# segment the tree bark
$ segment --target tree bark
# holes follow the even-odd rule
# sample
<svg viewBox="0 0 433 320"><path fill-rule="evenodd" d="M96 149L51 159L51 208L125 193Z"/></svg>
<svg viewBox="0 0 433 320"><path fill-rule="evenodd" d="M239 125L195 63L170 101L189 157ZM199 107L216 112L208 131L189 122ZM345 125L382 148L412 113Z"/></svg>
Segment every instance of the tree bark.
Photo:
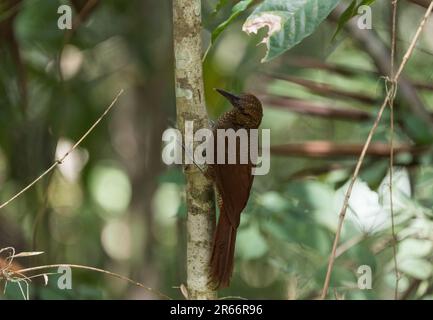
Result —
<svg viewBox="0 0 433 320"><path fill-rule="evenodd" d="M209 123L206 111L204 96L204 90L202 73L201 22L201 0L173 0L173 16L175 67L175 77L177 120L178 129L184 134L185 121L193 121L194 130L207 127ZM212 288L209 276L209 266L215 222L215 208L213 188L212 182L205 177L195 165L184 165L184 172L187 180L186 191L186 200L188 209L187 224L187 283L189 299L216 299L216 293Z"/></svg>

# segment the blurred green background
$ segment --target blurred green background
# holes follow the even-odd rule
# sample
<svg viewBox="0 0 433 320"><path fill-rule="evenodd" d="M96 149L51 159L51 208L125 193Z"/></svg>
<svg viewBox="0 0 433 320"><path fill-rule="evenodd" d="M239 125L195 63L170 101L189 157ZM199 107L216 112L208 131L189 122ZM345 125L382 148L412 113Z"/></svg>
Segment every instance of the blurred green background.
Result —
<svg viewBox="0 0 433 320"><path fill-rule="evenodd" d="M179 287L186 283L185 252L186 243L184 189L184 178L180 167L167 167L161 162L162 132L176 123L172 45L171 2L152 0L101 0L65 44L65 32L57 28L58 6L69 1L24 0L14 1L0 0L0 98L0 201L4 202L40 174L68 150L95 121L122 88L125 92L111 113L58 169L0 212L0 249L11 245L18 251L44 251L43 255L17 260L24 266L66 263L98 267L127 276L173 298L183 298ZM220 297L233 296L251 299L310 299L318 296L323 282L345 188L358 156L326 156L272 155L270 174L256 177L248 207L243 214L237 242L235 267L231 288L222 290ZM349 32L343 31L331 42L337 25L330 18L298 46L269 63L259 62L265 53L265 45L256 46L266 32L262 29L257 36L246 36L241 27L251 9L242 14L228 27L211 48L204 63L204 76L208 114L213 120L230 106L211 89L217 87L236 92L250 91L264 98L290 98L343 109L359 110L374 115L385 93L385 86L371 57ZM405 152L397 154L394 172L394 205L398 243L399 289L402 299L433 299L433 160L430 148L433 138L430 128L409 111L407 100L399 95L396 102L396 141L426 148L420 153ZM353 192L331 283L331 298L360 299L393 299L395 281L389 211L388 160L384 157L368 157ZM271 128L271 145L318 140L334 143L363 144L373 122L372 118L355 121L291 112L275 103L265 103L262 128ZM58 290L55 276L51 276L47 286L37 281L30 284L31 299L156 299L158 295L105 275L86 270L73 270L73 290ZM411 83L426 84L418 92L429 113L433 104L432 84L433 76L433 23L431 19L405 72ZM422 7L400 0L398 40L399 58L408 44L423 13ZM216 1L203 1L203 51L209 44L211 31L229 16L234 1L222 1L223 7L215 13ZM373 5L373 30L377 39L389 44L389 3L380 0ZM327 84L335 88L367 97L371 100L318 92L279 77L284 75ZM363 265L371 266L373 278L372 290L359 290L357 268ZM373 141L387 143L389 136L389 113L388 109ZM315 61L353 71L346 73L319 67L307 67L304 61ZM22 298L17 284L9 283L5 298ZM19 59L6 30L11 27L20 52ZM12 4L18 8L12 18L6 9Z"/></svg>

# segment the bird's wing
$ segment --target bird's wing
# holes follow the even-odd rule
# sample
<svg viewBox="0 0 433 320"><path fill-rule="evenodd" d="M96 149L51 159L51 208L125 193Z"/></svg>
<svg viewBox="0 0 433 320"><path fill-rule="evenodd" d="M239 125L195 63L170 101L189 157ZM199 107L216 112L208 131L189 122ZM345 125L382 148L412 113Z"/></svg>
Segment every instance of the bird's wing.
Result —
<svg viewBox="0 0 433 320"><path fill-rule="evenodd" d="M223 202L224 212L226 213L231 225L236 228L238 227L240 220L240 214L247 204L253 181L252 168L252 164L220 164L215 166L215 175L216 185Z"/></svg>

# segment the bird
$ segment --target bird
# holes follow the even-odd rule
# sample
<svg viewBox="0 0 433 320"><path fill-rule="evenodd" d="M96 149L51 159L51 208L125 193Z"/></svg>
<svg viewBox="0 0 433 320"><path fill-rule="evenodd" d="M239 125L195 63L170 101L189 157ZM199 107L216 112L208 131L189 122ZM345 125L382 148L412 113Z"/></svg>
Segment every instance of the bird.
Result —
<svg viewBox="0 0 433 320"><path fill-rule="evenodd" d="M233 270L235 246L237 230L240 222L240 216L248 201L254 177L252 170L254 165L249 156L247 163L240 163L239 158L240 146L237 138L236 151L236 164L231 164L227 163L227 159L228 151L226 142L224 151L226 160L225 164L219 164L214 161L214 164L208 166L207 174L213 181L216 188L217 198L220 213L213 240L213 244L210 262L210 279L217 289L229 286ZM249 129L258 129L261 123L263 115L262 105L259 99L255 96L249 93L237 95L221 89L214 89L230 102L233 108L221 115L213 126L214 146L214 157L217 158L217 143L221 143L217 138L217 129L232 129L236 131L240 129L247 129L249 147L250 133Z"/></svg>

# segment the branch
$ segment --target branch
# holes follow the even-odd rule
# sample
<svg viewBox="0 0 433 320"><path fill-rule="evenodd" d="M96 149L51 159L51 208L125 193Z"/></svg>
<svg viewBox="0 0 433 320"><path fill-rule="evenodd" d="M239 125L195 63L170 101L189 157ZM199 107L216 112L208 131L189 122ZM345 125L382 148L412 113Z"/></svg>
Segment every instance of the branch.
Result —
<svg viewBox="0 0 433 320"><path fill-rule="evenodd" d="M420 6L425 7L423 8L428 8L429 4L430 6L430 1L428 0L408 0L411 2Z"/></svg>
<svg viewBox="0 0 433 320"><path fill-rule="evenodd" d="M313 92L319 94L326 96L330 96L337 97L354 99L367 104L373 104L377 102L377 99L365 94L344 90L335 88L327 84L292 76L277 74L266 74L267 77L274 79L278 79L288 81L304 87Z"/></svg>
<svg viewBox="0 0 433 320"><path fill-rule="evenodd" d="M98 4L99 0L86 0L86 2L82 1L75 0L71 0L72 3L78 13L78 16L74 19L73 23L73 27L72 30L76 30L88 17Z"/></svg>
<svg viewBox="0 0 433 320"><path fill-rule="evenodd" d="M390 55L390 50L373 30L364 29L366 30L359 29L356 22L352 18L345 26L345 30L350 34L350 38L356 41L361 48L368 54L376 66L381 75L386 75L391 74L389 59ZM412 113L422 120L424 120L433 130L433 124L431 116L418 94L416 89L414 86L406 77L399 74L399 84L398 88L401 93L401 99L404 99L407 103L408 108L410 108ZM343 12L345 7L340 4L331 14L331 19L336 20Z"/></svg>
<svg viewBox="0 0 433 320"><path fill-rule="evenodd" d="M302 114L332 119L337 119L351 121L366 121L371 119L372 115L368 112L347 107L348 108L337 108L325 104L321 104L295 98L275 96L261 96L260 98L263 103L283 109Z"/></svg>
<svg viewBox="0 0 433 320"><path fill-rule="evenodd" d="M59 165L63 163L63 162L82 142L94 129L102 120L116 103L118 99L123 92L123 89L122 89L107 108L104 112L79 140L72 146L70 150L65 153L61 158L57 160L44 172L20 191L4 203L0 205L0 210L8 205L17 198L23 194L34 185L42 179Z"/></svg>
<svg viewBox="0 0 433 320"><path fill-rule="evenodd" d="M390 137L389 178L390 206L391 224L391 228L393 240L393 258L394 264L395 278L394 299L397 301L398 297L399 275L397 257L397 238L395 230L395 222L393 204L393 178L394 156L395 153L394 148L394 94L389 101L390 113ZM396 32L397 24L397 0L391 0L391 46L390 73L389 77L393 79L395 71L394 69L396 52L397 52Z"/></svg>
<svg viewBox="0 0 433 320"><path fill-rule="evenodd" d="M205 104L201 56L202 51L201 44L201 0L173 0L173 15L175 66L176 103L177 113L177 123L180 131L184 133L185 121L193 121L195 130L208 127L208 119ZM213 289L209 275L209 263L211 255L215 220L215 209L213 189L213 183L204 176L196 166L187 164L184 168L187 182L186 189L186 200L188 209L187 224L187 276L188 298L193 299L216 299L216 293Z"/></svg>
<svg viewBox="0 0 433 320"><path fill-rule="evenodd" d="M411 295L411 294L417 290L422 282L422 280L418 279L413 279L407 289L404 291L399 299L400 300L408 300L408 299Z"/></svg>
<svg viewBox="0 0 433 320"><path fill-rule="evenodd" d="M286 156L295 156L316 158L339 157L350 157L357 156L362 152L364 145L362 144L352 144L348 143L344 144L325 141L313 141L309 142L287 144L283 145L271 146L270 150L273 155ZM387 143L376 142L370 144L368 148L365 152L365 156L380 157L389 157L391 148ZM394 154L409 153L413 155L417 155L427 150L427 147L420 147L404 144L401 145L393 146Z"/></svg>
<svg viewBox="0 0 433 320"><path fill-rule="evenodd" d="M388 80L391 86L380 108L376 119L369 133L359 158L352 177L345 195L345 198L339 214L339 218L336 232L331 254L330 254L326 276L325 275L325 280L320 298L325 300L328 291L332 272L335 260L337 248L339 241L347 209L349 205L349 201L353 187L358 176L361 167L374 134L382 117L384 110L393 98L396 92L398 82L402 72L411 55L420 36L425 24L433 9L433 1L431 1L430 5L426 11L424 16L420 23L408 49L403 58L401 63L394 76L391 80Z"/></svg>

